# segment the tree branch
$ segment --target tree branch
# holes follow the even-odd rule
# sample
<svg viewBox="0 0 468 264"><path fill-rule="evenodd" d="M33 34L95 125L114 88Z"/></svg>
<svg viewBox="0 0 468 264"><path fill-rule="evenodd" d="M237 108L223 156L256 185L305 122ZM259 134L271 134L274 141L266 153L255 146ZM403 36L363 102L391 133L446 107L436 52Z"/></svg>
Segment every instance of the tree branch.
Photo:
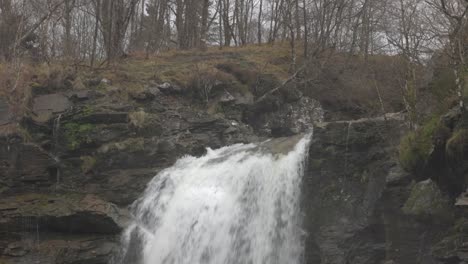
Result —
<svg viewBox="0 0 468 264"><path fill-rule="evenodd" d="M292 75L280 85L271 90L267 92L256 100L255 103L257 103L263 101L267 96L272 94L277 91L296 78L299 73L303 71L306 67L307 65L305 64Z"/></svg>
<svg viewBox="0 0 468 264"><path fill-rule="evenodd" d="M47 14L42 17L22 36L15 42L14 48L18 47L21 43L25 40L46 20L66 1L64 0L61 1L52 7Z"/></svg>

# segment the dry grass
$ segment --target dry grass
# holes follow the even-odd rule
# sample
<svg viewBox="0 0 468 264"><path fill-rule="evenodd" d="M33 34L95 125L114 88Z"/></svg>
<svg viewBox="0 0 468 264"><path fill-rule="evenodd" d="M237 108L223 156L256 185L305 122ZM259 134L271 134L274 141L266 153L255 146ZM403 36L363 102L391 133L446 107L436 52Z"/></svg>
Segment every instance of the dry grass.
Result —
<svg viewBox="0 0 468 264"><path fill-rule="evenodd" d="M289 47L285 44L276 44L275 46L267 45L255 45L238 48L234 47L222 48L209 48L205 51L195 50L170 50L163 53L146 59L144 53L138 52L131 54L128 58L109 68L97 71L97 75L111 80L113 84L129 92L139 90L150 81L160 83L167 82L178 85L184 89L193 89L196 95L200 91L200 82L204 86L219 81L227 83L237 91L245 94L257 82L258 74L270 75L280 79L289 77ZM92 75L96 73L88 73Z"/></svg>
<svg viewBox="0 0 468 264"><path fill-rule="evenodd" d="M9 105L10 111L13 116L13 120L19 119L24 113L27 105L31 97L30 84L35 77L34 71L35 73L36 69L28 65L21 65L17 67L13 67L12 65L0 64L0 97L4 98Z"/></svg>
<svg viewBox="0 0 468 264"><path fill-rule="evenodd" d="M174 49L146 59L144 53L137 52L111 66L98 69L83 68L77 72L60 64L30 66L23 66L19 79L17 88L12 94L11 89L14 75L13 71L5 65L0 65L0 96L8 96L10 103L20 117L29 99L27 95L29 87L34 86L53 87L58 88L68 82L73 88L76 79L85 80L96 78L105 78L111 80L111 86L117 86L124 94L140 90L151 81L158 83L168 82L186 89L192 89L191 93L199 94L200 84L204 87L218 81L224 82L236 92L245 93L251 92L260 97L266 90L272 89L277 83L291 76L291 55L288 43L277 43L273 45L253 45L242 47L209 48L203 51L197 50L180 51ZM401 66L398 57L380 56L370 56L367 62L362 58L349 56L345 54L330 53L317 60L313 60L296 84L305 94L318 99L326 106L340 106L344 112L351 108L364 112L382 112L376 89L380 90L387 112L398 111L403 108L401 89ZM302 64L301 57L302 48L298 47L298 66Z"/></svg>

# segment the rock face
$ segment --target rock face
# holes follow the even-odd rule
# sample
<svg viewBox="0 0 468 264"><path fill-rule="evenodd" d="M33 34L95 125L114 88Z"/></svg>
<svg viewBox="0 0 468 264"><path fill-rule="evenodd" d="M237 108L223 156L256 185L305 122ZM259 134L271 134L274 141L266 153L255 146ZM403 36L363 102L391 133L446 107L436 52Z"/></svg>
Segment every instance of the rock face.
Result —
<svg viewBox="0 0 468 264"><path fill-rule="evenodd" d="M251 94L221 93L213 105L206 104L184 93L177 85L149 83L144 89L125 93L123 89L112 86L109 80L96 80L81 81L79 90L66 91L58 88L36 91L30 107L33 111L18 124L12 124L7 103L0 99L0 263L83 263L102 264L107 263L118 247L119 235L129 216L125 208L139 197L149 181L160 171L171 165L182 155L204 155L207 147L216 148L235 143L261 141L273 137L291 137L263 143L262 147L273 153L284 152L305 133L313 132L313 141L310 147L308 169L303 181L304 228L307 233L305 260L311 264L413 264L468 263L467 235L468 221L459 216L468 203L463 195L458 198L458 209L452 206L455 197L447 196L437 180L416 181L399 166L397 149L401 136L406 130L404 116L397 114L374 118L323 123L324 114L319 101L304 96L292 86L256 102ZM444 121L454 127L461 114L455 113L445 117ZM91 90L83 84L107 87L103 90Z"/></svg>
<svg viewBox="0 0 468 264"><path fill-rule="evenodd" d="M285 96L281 97L268 96L263 100L254 104L246 114L245 120L253 126L256 131L261 134L275 137L288 136L311 131L314 123L323 121L323 111L319 102L313 99L306 97L300 97L288 103L288 97Z"/></svg>
<svg viewBox="0 0 468 264"><path fill-rule="evenodd" d="M411 185L411 177L401 169L396 158L396 148L399 143L399 138L406 129L403 120L397 116L391 116L386 118L362 119L352 122L336 122L328 123L314 129L314 136L310 151L309 170L304 181L304 192L305 227L308 233L306 245L306 263L340 264L345 263L353 264L396 263L438 263L436 258L432 253L432 247L442 238L441 233L449 227L451 210L447 200L431 180ZM430 217L443 214L442 218Z"/></svg>
<svg viewBox="0 0 468 264"><path fill-rule="evenodd" d="M5 125L9 123L10 121L11 114L9 110L9 107L6 101L2 98L0 98L0 125Z"/></svg>
<svg viewBox="0 0 468 264"><path fill-rule="evenodd" d="M35 92L30 106L31 112L18 124L11 125L5 116L9 114L5 103L0 101L2 122L0 129L0 263L90 263L99 264L107 263L118 247L120 233L129 216L126 208L139 197L149 181L161 170L171 165L182 155L203 155L208 147L215 148L236 143L264 140L257 136L252 127L242 122L243 107L223 101L225 110L215 113L207 113L206 106L181 93L178 87L166 84L154 89L149 88L137 93L128 93L128 100L122 100L122 92L102 91L46 89Z"/></svg>

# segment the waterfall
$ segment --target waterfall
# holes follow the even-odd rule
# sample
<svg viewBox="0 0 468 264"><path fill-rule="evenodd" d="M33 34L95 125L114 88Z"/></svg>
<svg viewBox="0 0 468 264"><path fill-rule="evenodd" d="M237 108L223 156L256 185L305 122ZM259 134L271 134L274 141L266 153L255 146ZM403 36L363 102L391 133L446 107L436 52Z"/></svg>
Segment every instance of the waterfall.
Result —
<svg viewBox="0 0 468 264"><path fill-rule="evenodd" d="M299 208L301 183L310 140L310 134L293 142L287 151L283 149L276 153L272 148L285 145L284 141L277 144L273 141L257 144L239 144L214 150L208 149L207 154L199 158L190 156L180 159L171 167L159 173L149 184L142 196L132 205L133 221L123 234L122 251L114 262L126 264L134 263L143 264L266 264L301 263L303 259L304 233L301 228L301 216Z"/></svg>

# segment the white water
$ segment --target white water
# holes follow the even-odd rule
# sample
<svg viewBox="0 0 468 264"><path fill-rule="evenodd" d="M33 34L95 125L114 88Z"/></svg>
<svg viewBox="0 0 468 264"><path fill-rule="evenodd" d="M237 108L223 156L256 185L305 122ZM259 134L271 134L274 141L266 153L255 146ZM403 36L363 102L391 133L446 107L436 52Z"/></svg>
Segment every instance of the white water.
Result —
<svg viewBox="0 0 468 264"><path fill-rule="evenodd" d="M134 221L124 233L123 250L119 263L166 264L293 264L301 263L303 258L303 234L301 227L299 204L300 189L310 136L310 134L299 141L295 147L287 154L273 154L265 153L264 149L254 144L239 144L215 150L208 149L208 153L201 158L185 157L176 162L174 166L159 173L150 183L142 197L133 204Z"/></svg>

